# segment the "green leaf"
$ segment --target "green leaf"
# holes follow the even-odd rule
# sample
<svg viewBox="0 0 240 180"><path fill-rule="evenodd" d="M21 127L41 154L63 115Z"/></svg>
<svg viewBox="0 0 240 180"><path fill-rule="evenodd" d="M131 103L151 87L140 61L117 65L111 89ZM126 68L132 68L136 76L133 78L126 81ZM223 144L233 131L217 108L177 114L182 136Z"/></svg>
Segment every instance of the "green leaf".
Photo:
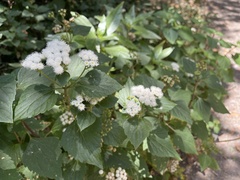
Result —
<svg viewBox="0 0 240 180"><path fill-rule="evenodd" d="M171 100L176 101L182 100L183 101L187 104L189 104L190 100L191 100L191 96L192 92L190 91L180 89L176 91L174 91L170 89L169 88L168 92L171 99Z"/></svg>
<svg viewBox="0 0 240 180"><path fill-rule="evenodd" d="M63 74L58 75L56 79L58 84L59 84L63 87L64 86L68 84L66 83L68 83L70 78L70 74L66 72L61 73Z"/></svg>
<svg viewBox="0 0 240 180"><path fill-rule="evenodd" d="M41 84L46 86L50 86L52 83L52 81L51 81L47 78L44 76L46 75L47 76L52 79L55 79L56 74L54 73L52 68L50 67L45 67L42 71L45 75L42 75L39 72L35 71L25 68L21 68L18 73L17 77L18 81L18 88L24 90L29 86L35 84Z"/></svg>
<svg viewBox="0 0 240 180"><path fill-rule="evenodd" d="M65 150L77 160L78 160L83 163L86 163L94 165L100 168L103 168L101 154L101 137L100 133L101 129L100 121L95 121L95 123L90 126L82 131L80 131L77 125L73 123L69 126L66 129L62 136L61 143L64 149Z"/></svg>
<svg viewBox="0 0 240 180"><path fill-rule="evenodd" d="M185 121L190 124L192 124L192 120L190 115L190 111L186 104L184 103L186 102L179 100L181 101L178 101L174 102L178 105L176 106L170 111L171 115L181 120Z"/></svg>
<svg viewBox="0 0 240 180"><path fill-rule="evenodd" d="M70 75L71 80L72 79L75 79L79 77L83 72L85 68L85 64L84 63L78 55L73 55L75 56L71 56L71 61L69 65L68 66L68 70L67 70Z"/></svg>
<svg viewBox="0 0 240 180"><path fill-rule="evenodd" d="M99 105L100 106L104 108L110 108L114 107L118 100L115 96L111 95L109 96L108 96L102 100L102 101L98 103Z"/></svg>
<svg viewBox="0 0 240 180"><path fill-rule="evenodd" d="M91 112L87 111L81 111L83 112L79 112L77 115L77 124L80 130L81 131L82 131L91 125L96 121L96 118Z"/></svg>
<svg viewBox="0 0 240 180"><path fill-rule="evenodd" d="M93 38L97 38L96 33L95 35L96 31L94 27L90 21L83 15L76 14L75 12L71 12L71 14L74 16L78 16L74 18L74 21L77 25L86 26L91 28L89 33L88 34L89 39L90 37Z"/></svg>
<svg viewBox="0 0 240 180"><path fill-rule="evenodd" d="M87 36L91 29L91 27L87 26L79 25L71 24L71 29L73 33L73 35L76 35Z"/></svg>
<svg viewBox="0 0 240 180"><path fill-rule="evenodd" d="M182 150L183 152L191 154L197 154L197 152L194 139L190 131L186 128L182 129L184 130L176 130L174 131L173 140L174 144Z"/></svg>
<svg viewBox="0 0 240 180"><path fill-rule="evenodd" d="M127 24L132 25L136 17L135 7L136 6L132 5L129 11L125 14L125 18L123 19L125 20Z"/></svg>
<svg viewBox="0 0 240 180"><path fill-rule="evenodd" d="M4 170L0 169L0 176L2 180L18 180L22 179L22 176L18 173L16 169L8 170Z"/></svg>
<svg viewBox="0 0 240 180"><path fill-rule="evenodd" d="M80 162L75 162L71 167L69 164L63 172L63 176L64 180L69 180L84 179L84 177L86 173L87 169L85 165L78 163Z"/></svg>
<svg viewBox="0 0 240 180"><path fill-rule="evenodd" d="M204 79L204 81L207 85L208 87L218 92L224 93L225 91L224 87L223 87L221 82L217 76L214 75L210 75L205 78L207 79Z"/></svg>
<svg viewBox="0 0 240 180"><path fill-rule="evenodd" d="M121 45L116 45L114 46L104 47L104 49L106 52L107 53L112 56L116 57L120 57L119 56L126 59L130 59L131 57L130 58L130 53L128 49L125 47Z"/></svg>
<svg viewBox="0 0 240 180"><path fill-rule="evenodd" d="M177 31L179 32L178 33L180 37L184 40L191 42L195 39L193 38L192 33L190 29L181 29Z"/></svg>
<svg viewBox="0 0 240 180"><path fill-rule="evenodd" d="M6 148L5 147L3 151L7 153L11 158L16 166L18 164L21 162L23 152L20 144L10 144L12 145L8 145ZM36 122L36 119L35 120Z"/></svg>
<svg viewBox="0 0 240 180"><path fill-rule="evenodd" d="M146 53L141 52L137 52L137 58L140 60L141 64L142 66L143 64L143 66L148 64L151 60L151 57Z"/></svg>
<svg viewBox="0 0 240 180"><path fill-rule="evenodd" d="M207 140L208 136L208 130L206 126L206 125L207 124L202 121L198 121L194 122L191 128L192 128L192 133L199 138L203 140Z"/></svg>
<svg viewBox="0 0 240 180"><path fill-rule="evenodd" d="M170 158L162 157L154 156L149 157L151 158L151 162L153 162L154 168L156 170L161 174L165 174L164 173L166 169Z"/></svg>
<svg viewBox="0 0 240 180"><path fill-rule="evenodd" d="M33 85L31 86L30 86L23 92L15 109L15 115L14 119L16 120L21 119L28 118L32 117L41 113L43 113L49 110L56 104L58 96L54 93L54 89L51 88L43 85Z"/></svg>
<svg viewBox="0 0 240 180"><path fill-rule="evenodd" d="M12 159L9 155L5 153L1 150L0 151L0 168L4 170L11 169L15 169L16 167L13 160Z"/></svg>
<svg viewBox="0 0 240 180"><path fill-rule="evenodd" d="M211 157L206 154L202 154L198 156L198 158L200 165L201 171L203 171L208 168L211 168L215 170L219 170L220 169L218 164L216 160L215 159Z"/></svg>
<svg viewBox="0 0 240 180"><path fill-rule="evenodd" d="M161 39L159 35L158 35L152 31L147 29L147 28L140 26L136 26L136 24L133 28L136 30L135 34L144 37L142 38L151 39L155 39L153 40L159 39L157 40Z"/></svg>
<svg viewBox="0 0 240 180"><path fill-rule="evenodd" d="M99 21L97 31L98 38L99 36L100 38L104 36L106 29L106 16L104 15L100 16L95 16L95 18Z"/></svg>
<svg viewBox="0 0 240 180"><path fill-rule="evenodd" d="M163 33L164 37L168 40L169 43L174 44L178 37L178 32L170 28L164 28Z"/></svg>
<svg viewBox="0 0 240 180"><path fill-rule="evenodd" d="M198 98L198 99L194 105L194 108L203 119L206 122L208 122L211 115L211 107L208 102L207 102L200 98Z"/></svg>
<svg viewBox="0 0 240 180"><path fill-rule="evenodd" d="M147 74L142 74L138 76L134 79L134 84L139 85L143 85L145 87L149 87L153 86L160 87L162 89L164 87L164 83L161 81L155 79L146 75Z"/></svg>
<svg viewBox="0 0 240 180"><path fill-rule="evenodd" d="M121 3L114 9L110 12L106 19L106 31L107 35L109 35L113 33L118 27L122 18L122 12L123 2Z"/></svg>
<svg viewBox="0 0 240 180"><path fill-rule="evenodd" d="M214 110L215 111L223 114L225 113L229 113L229 112L224 105L221 100L217 99L214 95L209 95L208 99L207 100L207 101L211 106Z"/></svg>
<svg viewBox="0 0 240 180"><path fill-rule="evenodd" d="M110 77L104 73L98 70L93 70L89 72L88 72L85 77L84 77L80 80L79 85L77 88L77 90L81 92L87 96L96 98L103 97L110 95L117 91L121 88L121 85L115 80Z"/></svg>
<svg viewBox="0 0 240 180"><path fill-rule="evenodd" d="M116 95L116 96L118 99L118 103L123 107L125 107L125 103L128 97L131 96L131 87L134 86L134 85L130 78L129 77L125 85L124 84L124 88L119 91Z"/></svg>
<svg viewBox="0 0 240 180"><path fill-rule="evenodd" d="M106 157L105 168L110 168L114 167L116 168L121 167L125 169L129 169L133 167L132 161L131 160L129 156L129 153L125 150L118 149L118 151L109 155Z"/></svg>
<svg viewBox="0 0 240 180"><path fill-rule="evenodd" d="M182 57L180 61L182 65L185 72L189 73L194 74L194 72L198 69L196 67L196 63L193 61L189 59L184 57L183 59Z"/></svg>
<svg viewBox="0 0 240 180"><path fill-rule="evenodd" d="M16 92L16 81L14 77L10 75L0 76L0 115L0 122L11 123L13 122L13 109L12 105L15 98Z"/></svg>
<svg viewBox="0 0 240 180"><path fill-rule="evenodd" d="M137 149L141 143L142 143L144 139L148 137L150 132L151 132L152 128L153 128L151 123L147 120L143 119L131 118L123 123L123 128L125 133L132 144L133 144L135 149Z"/></svg>
<svg viewBox="0 0 240 180"><path fill-rule="evenodd" d="M161 104L161 111L163 112L167 112L173 109L177 104L171 101L164 97L163 96L160 100Z"/></svg>
<svg viewBox="0 0 240 180"><path fill-rule="evenodd" d="M169 137L165 138L164 139L159 137L156 135L150 135L147 139L147 141L150 153L153 155L160 157L170 157L175 158L180 160L181 159L179 155L174 148L174 147Z"/></svg>
<svg viewBox="0 0 240 180"><path fill-rule="evenodd" d="M163 50L163 46L165 42L164 40L163 42L162 42L154 48L154 55L155 59L159 59L160 56Z"/></svg>
<svg viewBox="0 0 240 180"><path fill-rule="evenodd" d="M163 50L159 56L158 59L159 60L163 59L167 57L173 52L174 48L175 47L170 47L163 49Z"/></svg>
<svg viewBox="0 0 240 180"><path fill-rule="evenodd" d="M24 152L22 160L24 165L28 167L31 170L44 177L48 177L52 179L57 179L61 177L62 175L61 165L62 166L61 150L58 138L52 137L48 137L46 138L39 138L31 139L25 152Z"/></svg>
<svg viewBox="0 0 240 180"><path fill-rule="evenodd" d="M124 130L115 120L112 124L112 128L107 134L107 135L103 137L104 143L105 144L113 146L118 147L122 144L127 137L124 132Z"/></svg>
<svg viewBox="0 0 240 180"><path fill-rule="evenodd" d="M234 61L239 65L240 65L240 54L238 53L236 53L233 57Z"/></svg>

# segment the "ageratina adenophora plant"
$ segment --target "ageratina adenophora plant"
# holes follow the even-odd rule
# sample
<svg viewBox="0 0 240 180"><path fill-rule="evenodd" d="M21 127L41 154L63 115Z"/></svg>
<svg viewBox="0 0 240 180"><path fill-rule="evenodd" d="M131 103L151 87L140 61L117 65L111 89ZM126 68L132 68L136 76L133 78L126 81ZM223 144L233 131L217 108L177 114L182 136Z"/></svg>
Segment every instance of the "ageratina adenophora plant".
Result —
<svg viewBox="0 0 240 180"><path fill-rule="evenodd" d="M92 18L88 18L75 12L71 12L72 17L68 21L63 15L56 27L61 27L56 34L47 37L48 42L42 50L28 55L21 63L21 67L6 75L0 77L0 136L0 174L3 179L125 179L163 178L178 177L184 178L182 173L184 170L181 162L187 157L191 157L198 161L202 171L209 167L215 169L219 168L216 162L210 155L214 152L211 130L207 128L208 123L214 120L210 112L228 113L221 100L225 92L221 82L232 80L230 61L218 52L219 46L228 47L232 45L222 40L214 38L215 30L208 28L200 19L192 19L191 27L173 8L158 11L142 13L137 15L134 7L123 14L122 3L114 9L108 7L108 14Z"/></svg>

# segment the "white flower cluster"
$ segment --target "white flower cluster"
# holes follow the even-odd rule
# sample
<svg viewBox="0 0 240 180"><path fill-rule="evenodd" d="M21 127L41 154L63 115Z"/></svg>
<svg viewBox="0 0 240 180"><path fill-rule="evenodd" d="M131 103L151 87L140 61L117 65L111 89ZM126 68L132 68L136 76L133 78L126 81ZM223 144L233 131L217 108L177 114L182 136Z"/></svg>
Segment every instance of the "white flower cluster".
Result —
<svg viewBox="0 0 240 180"><path fill-rule="evenodd" d="M70 111L67 111L60 116L60 121L61 121L63 125L71 124L74 120L75 119L73 115Z"/></svg>
<svg viewBox="0 0 240 180"><path fill-rule="evenodd" d="M55 39L47 43L47 47L42 50L42 53L36 52L33 53L29 55L23 60L22 65L23 67L28 68L32 70L41 70L44 68L44 64L42 62L45 58L46 60L46 64L49 66L53 67L55 73L57 74L61 74L64 72L64 68L62 67L63 63L64 65L68 65L71 61L70 56L69 58L70 46L63 41Z"/></svg>
<svg viewBox="0 0 240 180"><path fill-rule="evenodd" d="M129 97L126 102L126 111L125 109L126 113L127 113L131 116L133 117L134 116L140 111L141 111L141 107L140 103L138 99L134 97Z"/></svg>
<svg viewBox="0 0 240 180"><path fill-rule="evenodd" d="M85 105L83 103L84 100L82 96L81 95L77 95L79 96L76 96L76 99L71 101L71 105L72 105L78 108L80 110L78 111L83 111L85 109Z"/></svg>
<svg viewBox="0 0 240 180"><path fill-rule="evenodd" d="M42 50L42 54L47 58L46 60L46 64L49 66L53 67L55 73L57 74L61 74L64 72L64 68L62 66L63 64L68 65L71 61L70 56L69 58L70 46L63 41L55 39L47 43L47 47L46 48Z"/></svg>
<svg viewBox="0 0 240 180"><path fill-rule="evenodd" d="M119 168L114 172L116 173L112 172L108 172L108 174L106 176L106 180L127 180L127 174L124 168L123 170L121 167L117 167Z"/></svg>
<svg viewBox="0 0 240 180"><path fill-rule="evenodd" d="M186 76L189 77L193 77L195 76L191 73L186 73Z"/></svg>
<svg viewBox="0 0 240 180"><path fill-rule="evenodd" d="M93 51L89 50L81 50L78 54L78 55L83 61L86 67L94 67L99 65L98 58L98 57Z"/></svg>
<svg viewBox="0 0 240 180"><path fill-rule="evenodd" d="M78 95L75 97L77 98L71 101L71 105L72 105L78 108L80 112L81 111L85 110L85 106L86 107L84 103L83 102L83 101L87 101L88 102L92 105L95 105L105 97L99 98L91 98L87 96L84 96L84 97L80 95Z"/></svg>
<svg viewBox="0 0 240 180"><path fill-rule="evenodd" d="M96 104L104 99L104 97L98 98L91 98L87 96L84 96L84 99L90 103L92 105L96 105Z"/></svg>
<svg viewBox="0 0 240 180"><path fill-rule="evenodd" d="M172 160L170 165L169 170L172 174L173 173L177 171L177 168L179 164L179 161L177 160Z"/></svg>
<svg viewBox="0 0 240 180"><path fill-rule="evenodd" d="M175 62L171 63L171 66L174 71L179 72L179 70L180 66L176 63Z"/></svg>
<svg viewBox="0 0 240 180"><path fill-rule="evenodd" d="M163 94L161 88L153 86L152 86L149 88L144 88L144 86L140 85L136 86L133 86L131 89L132 95L136 96L139 100L141 102L146 105L153 107L157 106L157 104L156 100L162 98Z"/></svg>
<svg viewBox="0 0 240 180"><path fill-rule="evenodd" d="M28 68L32 70L40 70L44 69L44 64L42 62L43 59L45 58L43 54L36 52L33 53L27 56L23 62L22 61L22 66L26 68Z"/></svg>

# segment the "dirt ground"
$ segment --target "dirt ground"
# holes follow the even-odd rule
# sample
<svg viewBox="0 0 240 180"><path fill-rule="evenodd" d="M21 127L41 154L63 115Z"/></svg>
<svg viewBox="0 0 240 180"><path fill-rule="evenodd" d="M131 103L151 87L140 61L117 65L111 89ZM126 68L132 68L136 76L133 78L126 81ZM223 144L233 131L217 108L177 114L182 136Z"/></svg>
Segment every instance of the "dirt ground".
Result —
<svg viewBox="0 0 240 180"><path fill-rule="evenodd" d="M228 83L226 87L228 94L226 98L224 103L230 114L214 114L220 120L222 127L219 137L219 141L224 141L216 143L221 153L216 157L219 164L221 170L215 171L208 169L203 173L195 171L187 178L190 180L240 180L240 139L232 141L225 141L226 140L235 139L240 137L240 66L233 63L232 65L234 69L235 73L235 82ZM208 0L207 5L210 12L216 13L216 17L212 18L212 26L224 34L223 38L229 42L236 43L240 40L240 0ZM240 52L240 48L235 48L232 52L228 54L229 57L236 52Z"/></svg>

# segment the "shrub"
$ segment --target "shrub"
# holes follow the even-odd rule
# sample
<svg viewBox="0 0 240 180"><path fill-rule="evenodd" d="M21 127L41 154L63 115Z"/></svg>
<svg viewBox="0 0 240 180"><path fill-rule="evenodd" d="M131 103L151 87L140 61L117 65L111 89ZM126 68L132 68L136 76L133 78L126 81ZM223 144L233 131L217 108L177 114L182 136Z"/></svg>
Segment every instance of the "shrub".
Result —
<svg viewBox="0 0 240 180"><path fill-rule="evenodd" d="M37 177L55 179L110 179L114 176L124 179L165 178L172 176L180 176L183 170L178 165L187 155L197 157L202 171L208 167L218 169L217 161L210 156L213 152L213 139L207 128L207 124L213 120L211 110L222 113L228 113L221 100L225 92L222 83L232 80L230 60L218 53L219 46L229 47L232 45L220 39L212 38L216 31L207 27L197 19L192 21L194 26L189 27L185 20L172 8L137 14L134 6L123 14L123 2L115 8L109 8L107 15L96 16L92 18L88 18L76 12L71 12L72 18L68 19L62 14L63 23L57 34L48 37L47 45L26 57L22 63L22 67L9 74L0 77L0 118L1 124L0 167L1 177L8 179L10 173L13 180L22 178L31 179Z"/></svg>

